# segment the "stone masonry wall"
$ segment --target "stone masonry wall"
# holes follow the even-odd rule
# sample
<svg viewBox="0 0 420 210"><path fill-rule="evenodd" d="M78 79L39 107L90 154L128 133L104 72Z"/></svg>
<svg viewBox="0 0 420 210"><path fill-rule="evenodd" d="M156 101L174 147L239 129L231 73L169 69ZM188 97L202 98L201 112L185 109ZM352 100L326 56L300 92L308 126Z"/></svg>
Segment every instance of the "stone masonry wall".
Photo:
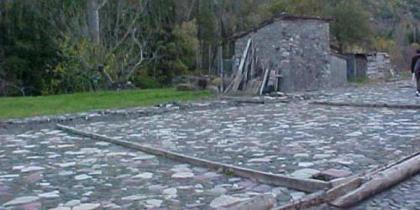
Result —
<svg viewBox="0 0 420 210"><path fill-rule="evenodd" d="M257 55L265 65L269 65L278 72L275 73L282 76L282 80L279 89L285 92L312 90L317 90L331 86L328 81L331 79L330 60L330 50L329 23L322 20L295 19L293 20L278 20L273 23L262 28L255 32L240 38L236 41L235 50L235 64L238 64L248 39L252 37L255 46L257 50Z"/></svg>
<svg viewBox="0 0 420 210"><path fill-rule="evenodd" d="M330 58L331 58L330 66L331 70L331 76L329 81L328 82L331 88L332 87L338 87L345 86L347 83L347 60L343 57L333 54L332 54Z"/></svg>
<svg viewBox="0 0 420 210"><path fill-rule="evenodd" d="M386 53L379 52L368 56L368 61L367 74L370 80L383 80L392 78L395 74L392 68L391 60L389 55Z"/></svg>

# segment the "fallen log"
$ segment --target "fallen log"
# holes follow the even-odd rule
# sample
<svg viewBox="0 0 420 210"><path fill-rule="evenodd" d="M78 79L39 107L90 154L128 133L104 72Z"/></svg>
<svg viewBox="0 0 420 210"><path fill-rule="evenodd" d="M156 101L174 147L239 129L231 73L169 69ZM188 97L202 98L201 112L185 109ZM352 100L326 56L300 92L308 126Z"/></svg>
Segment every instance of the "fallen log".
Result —
<svg viewBox="0 0 420 210"><path fill-rule="evenodd" d="M331 184L333 188L347 183L351 180L357 179L361 179L364 177L370 177L380 172L390 168L394 166L402 163L419 155L420 155L420 152L416 152L409 155L402 157L396 161L394 161L384 166L379 166L363 172L359 174L353 175L349 177L337 179L331 181Z"/></svg>
<svg viewBox="0 0 420 210"><path fill-rule="evenodd" d="M332 205L337 207L346 208L353 206L369 197L381 192L391 187L420 172L420 155L419 155L407 160L382 171L372 175L368 181L363 184L355 190L343 196L338 198L330 203Z"/></svg>
<svg viewBox="0 0 420 210"><path fill-rule="evenodd" d="M350 179L343 183L334 187L326 192L325 200L328 201L332 201L346 194L347 193L356 189L363 183L363 179L359 177L351 179Z"/></svg>
<svg viewBox="0 0 420 210"><path fill-rule="evenodd" d="M181 154L179 153L169 151L128 141L113 138L89 132L83 131L70 127L58 124L57 125L58 128L64 131L78 135L122 146L128 148L163 157L177 161L222 172L250 179L265 184L283 187L305 192L314 192L328 189L331 185L330 183L318 180L306 179L300 179L277 174L268 173L255 170L222 163L198 158Z"/></svg>

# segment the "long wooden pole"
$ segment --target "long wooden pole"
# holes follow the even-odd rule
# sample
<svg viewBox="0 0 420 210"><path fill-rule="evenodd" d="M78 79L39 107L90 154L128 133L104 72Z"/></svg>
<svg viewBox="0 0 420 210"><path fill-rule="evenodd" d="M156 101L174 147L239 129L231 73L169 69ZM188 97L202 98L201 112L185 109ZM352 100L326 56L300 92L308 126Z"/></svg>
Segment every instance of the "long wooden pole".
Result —
<svg viewBox="0 0 420 210"><path fill-rule="evenodd" d="M144 145L130 141L121 140L97 134L79 130L74 128L58 124L57 127L62 130L67 132L97 140L111 143L128 148L163 157L173 160L194 165L199 167L203 167L227 173L231 173L238 176L255 180L261 183L289 188L305 192L315 192L321 190L325 190L330 187L330 183L318 180L306 179L301 179L275 174L263 172L231 165L207 160L181 154L154 147Z"/></svg>

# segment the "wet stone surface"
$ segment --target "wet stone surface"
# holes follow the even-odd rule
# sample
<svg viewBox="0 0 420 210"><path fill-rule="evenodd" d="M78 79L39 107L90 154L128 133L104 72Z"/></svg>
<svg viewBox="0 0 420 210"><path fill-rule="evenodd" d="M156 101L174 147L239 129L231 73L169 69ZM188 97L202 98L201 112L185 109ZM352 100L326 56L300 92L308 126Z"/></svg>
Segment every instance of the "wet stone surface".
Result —
<svg viewBox="0 0 420 210"><path fill-rule="evenodd" d="M391 82L383 84L376 84L360 87L347 88L343 89L331 90L320 92L325 96L320 98L324 101L344 103L375 104L403 105L416 105L420 106L420 98L415 96L416 89L414 86L412 81L400 81L396 82Z"/></svg>
<svg viewBox="0 0 420 210"><path fill-rule="evenodd" d="M316 106L304 101L296 101L289 104L276 104L233 106L224 104L219 108L178 109L156 115L128 114L125 109L121 111L126 117L107 116L95 118L94 122L77 121L75 126L80 129L154 146L190 155L274 173L282 173L302 178L309 178L314 174L325 170L356 173L388 163L420 150L420 110ZM301 198L305 193L259 184L249 180L221 174L105 143L69 135L43 125L44 129L29 129L17 130L2 128L0 123L0 209L66 209L207 209L218 206L222 203L230 203L266 193L276 195L279 206L290 200ZM341 89L313 94L314 100L360 103L382 103L404 105L419 105L419 99L414 97L413 88L408 81L364 87ZM359 205L356 209L420 209L420 175Z"/></svg>
<svg viewBox="0 0 420 210"><path fill-rule="evenodd" d="M16 133L0 134L1 145L0 150L0 209L99 209L208 209L211 202L215 205L221 200L227 203L248 198L261 194L276 194L279 204L289 201L296 192L283 188L279 188L258 184L250 180L224 175L189 165L171 161L143 153L130 150L102 142L71 136L59 131L51 129L42 129Z"/></svg>
<svg viewBox="0 0 420 210"><path fill-rule="evenodd" d="M420 112L413 110L401 110L343 107L334 107L310 105L303 102L287 104L270 104L254 106L234 107L226 109L195 111L187 111L169 114L162 116L153 116L123 121L107 122L100 122L76 125L80 129L158 147L185 154L274 173L283 173L306 179L318 171L327 170L332 168L356 173L385 164L420 150L419 130Z"/></svg>

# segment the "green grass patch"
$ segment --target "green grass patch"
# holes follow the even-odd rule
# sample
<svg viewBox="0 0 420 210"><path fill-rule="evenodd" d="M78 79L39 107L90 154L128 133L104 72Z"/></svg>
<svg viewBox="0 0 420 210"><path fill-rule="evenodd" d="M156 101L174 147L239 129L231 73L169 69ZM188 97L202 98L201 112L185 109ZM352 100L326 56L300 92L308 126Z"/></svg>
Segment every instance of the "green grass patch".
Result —
<svg viewBox="0 0 420 210"><path fill-rule="evenodd" d="M173 89L152 89L148 90L109 91L71 94L63 95L32 97L0 97L0 119L19 118L35 116L52 115L82 112L103 109L128 108L143 106L149 106L173 101L182 102L206 98L210 96L210 93L206 91L188 92L180 92Z"/></svg>
<svg viewBox="0 0 420 210"><path fill-rule="evenodd" d="M411 79L412 79L412 75L411 71L404 71L400 72L400 79L406 80Z"/></svg>
<svg viewBox="0 0 420 210"><path fill-rule="evenodd" d="M353 83L357 85L364 85L369 83L369 79L366 75L365 77L360 77L354 78L348 81L351 83Z"/></svg>

